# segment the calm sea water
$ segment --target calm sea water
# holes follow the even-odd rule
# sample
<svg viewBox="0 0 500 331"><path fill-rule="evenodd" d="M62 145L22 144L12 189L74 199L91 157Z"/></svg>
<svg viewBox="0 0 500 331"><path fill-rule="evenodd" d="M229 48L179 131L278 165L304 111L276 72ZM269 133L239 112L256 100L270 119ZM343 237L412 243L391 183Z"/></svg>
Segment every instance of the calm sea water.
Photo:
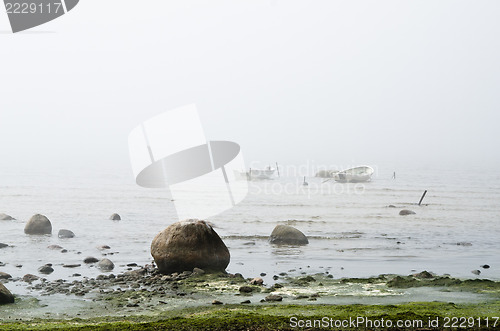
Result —
<svg viewBox="0 0 500 331"><path fill-rule="evenodd" d="M273 275L285 272L291 274L323 272L327 271L337 277L367 277L384 273L407 274L424 270L465 278L500 279L500 173L485 169L460 170L399 168L396 180L391 178L393 169L378 167L372 182L361 184L322 183L323 179L308 177L309 187L302 186L302 177L283 177L270 181L250 182L250 194L243 202L232 209L209 219L230 250L232 259L227 271L250 277L265 273L267 282ZM97 268L83 264L82 260L88 256L100 257L105 253L116 265L114 273L125 271L128 263L148 264L152 261L149 251L151 241L158 232L177 220L174 205L167 190L145 189L136 186L130 173L40 171L11 169L0 171L0 211L15 217L17 221L0 221L0 242L12 245L0 250L0 261L6 264L0 270L19 278L28 273L38 274L37 269L46 263L53 263L55 271L48 279L77 279L96 276L101 273ZM273 228L279 223L293 225L309 237L310 245L299 247L273 246L266 241ZM45 214L53 224L53 236L26 236L23 231L26 221L35 213ZM58 239L58 229L71 229L77 236L71 239ZM25 293L25 284L20 282L10 290L18 294ZM68 249L67 253L46 249L54 243ZM399 211L404 208L414 210L416 215L400 216ZM416 205L424 190L429 190L422 207ZM115 211L123 217L118 222L107 219ZM82 263L81 267L73 269L62 268L63 264ZM111 249L103 252L96 249L100 245L109 245ZM482 270L478 277L470 272L476 269ZM490 269L479 268L484 264L492 265ZM74 272L83 276L73 277Z"/></svg>

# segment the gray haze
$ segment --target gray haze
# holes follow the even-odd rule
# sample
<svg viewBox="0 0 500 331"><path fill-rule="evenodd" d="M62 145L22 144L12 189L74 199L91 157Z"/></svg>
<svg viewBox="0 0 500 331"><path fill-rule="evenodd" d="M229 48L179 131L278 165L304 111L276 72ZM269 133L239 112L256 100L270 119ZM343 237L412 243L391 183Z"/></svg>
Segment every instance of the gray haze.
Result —
<svg viewBox="0 0 500 331"><path fill-rule="evenodd" d="M67 15L25 33L11 34L6 13L0 13L0 166L21 165L28 167L85 167L130 170L127 140L130 131L138 124L159 113L185 104L196 103L208 138L234 141L241 144L246 161L278 162L285 164L382 164L394 165L413 162L430 166L455 162L461 165L499 164L500 82L500 2L496 1L259 1L166 1L84 0Z"/></svg>

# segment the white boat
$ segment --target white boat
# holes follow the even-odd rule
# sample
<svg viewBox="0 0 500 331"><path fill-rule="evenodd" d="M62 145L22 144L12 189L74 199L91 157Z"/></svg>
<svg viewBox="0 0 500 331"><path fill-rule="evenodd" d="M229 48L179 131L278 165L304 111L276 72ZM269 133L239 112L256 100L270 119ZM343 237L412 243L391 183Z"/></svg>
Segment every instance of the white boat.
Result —
<svg viewBox="0 0 500 331"><path fill-rule="evenodd" d="M249 171L245 172L239 172L237 176L237 177L241 179L254 180L264 180L273 179L275 175L276 169L269 166L264 169L249 169Z"/></svg>
<svg viewBox="0 0 500 331"><path fill-rule="evenodd" d="M374 173L374 169L368 166L360 166L341 171L335 174L334 179L335 181L343 183L352 182L352 183L365 182L370 181L372 176Z"/></svg>

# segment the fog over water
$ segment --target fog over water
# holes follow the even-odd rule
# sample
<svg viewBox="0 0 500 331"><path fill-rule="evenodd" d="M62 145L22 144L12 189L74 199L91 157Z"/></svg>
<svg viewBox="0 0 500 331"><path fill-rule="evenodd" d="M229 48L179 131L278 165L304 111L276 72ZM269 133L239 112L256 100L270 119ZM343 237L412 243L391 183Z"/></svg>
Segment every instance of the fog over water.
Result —
<svg viewBox="0 0 500 331"><path fill-rule="evenodd" d="M500 137L496 127L500 120L498 92L500 77L499 2L444 1L421 3L406 1L359 2L321 1L197 1L168 2L152 1L140 10L135 2L86 0L68 15L28 32L16 34L0 33L0 69L0 150L2 167L10 165L32 168L89 168L129 171L127 136L131 129L146 119L162 112L185 104L196 103L208 138L235 141L241 145L247 163L257 161L299 165L311 162L324 165L367 164L395 167L402 164L470 166L500 164L495 146ZM7 15L0 17L0 31L9 31Z"/></svg>
<svg viewBox="0 0 500 331"><path fill-rule="evenodd" d="M330 272L336 277L365 277L383 273L407 274L423 270L465 278L482 264L493 265L477 278L500 279L498 267L500 224L499 130L500 50L500 1L443 1L313 1L276 0L256 1L149 1L141 6L130 0L85 0L65 16L25 33L11 34L6 15L0 14L0 213L7 213L18 219L2 225L0 241L11 245L0 252L5 271L21 277L46 263L54 263L56 271L49 278L69 277L76 271L62 268L63 263L80 263L86 255L104 256L95 246L109 244L117 272L126 271L126 263L150 264L149 246L154 235L177 219L168 190L149 190L136 186L130 164L127 141L130 131L145 120L170 109L195 102L208 140L231 140L240 144L248 168L279 164L283 176L272 181L252 182L249 196L234 208L209 219L231 250L232 259L228 270L254 277L265 271L269 281L274 273L293 271ZM375 167L374 179L356 192L351 184L324 183L313 176L317 169L340 168L364 164ZM294 225L310 237L309 246L277 248L266 241L277 223ZM35 213L47 214L55 226L52 237L30 237L23 234L24 223ZM77 237L65 241L57 238L57 229L71 228ZM98 269L84 265L78 271L84 277L96 277ZM53 243L65 247L69 254L44 249ZM424 206L414 206L425 189L429 191ZM418 212L405 218L397 213L404 207ZM123 216L122 222L112 222L107 219L115 211ZM24 294L27 286L18 282L12 292ZM309 188L302 187L302 176L308 176Z"/></svg>

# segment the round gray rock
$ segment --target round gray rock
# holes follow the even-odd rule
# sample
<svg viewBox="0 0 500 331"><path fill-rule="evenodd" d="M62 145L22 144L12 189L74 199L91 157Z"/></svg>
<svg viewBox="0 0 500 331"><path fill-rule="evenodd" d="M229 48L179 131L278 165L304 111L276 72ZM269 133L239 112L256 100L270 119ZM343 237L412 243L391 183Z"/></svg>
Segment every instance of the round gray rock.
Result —
<svg viewBox="0 0 500 331"><path fill-rule="evenodd" d="M52 227L51 223L48 218L43 215L37 214L31 217L31 218L26 225L24 229L24 233L31 235L40 235L51 234L52 232Z"/></svg>
<svg viewBox="0 0 500 331"><path fill-rule="evenodd" d="M110 220L114 220L116 221L121 220L121 218L119 214L115 213L110 216Z"/></svg>
<svg viewBox="0 0 500 331"><path fill-rule="evenodd" d="M0 284L0 305L12 303L14 303L15 300L14 297L10 291L1 283Z"/></svg>
<svg viewBox="0 0 500 331"><path fill-rule="evenodd" d="M297 245L305 245L309 243L307 238L302 232L295 228L287 225L277 225L272 232L270 236L269 241L273 244Z"/></svg>
<svg viewBox="0 0 500 331"><path fill-rule="evenodd" d="M98 268L99 268L104 271L109 271L113 270L115 265L114 264L112 261L106 258L105 258L98 262Z"/></svg>
<svg viewBox="0 0 500 331"><path fill-rule="evenodd" d="M55 270L51 267L52 266L48 264L44 266L43 266L38 269L39 272L43 274L50 274Z"/></svg>
<svg viewBox="0 0 500 331"><path fill-rule="evenodd" d="M72 231L65 229L61 229L60 231L59 229L58 236L60 238L71 238L75 237L75 235Z"/></svg>
<svg viewBox="0 0 500 331"><path fill-rule="evenodd" d="M195 268L199 268L209 272L212 271L224 271L230 261L230 254L228 249L219 236L210 225L204 221L195 219L192 219L174 223L158 234L154 239L151 246L151 253L161 273L166 274L170 274L176 272L190 271Z"/></svg>

